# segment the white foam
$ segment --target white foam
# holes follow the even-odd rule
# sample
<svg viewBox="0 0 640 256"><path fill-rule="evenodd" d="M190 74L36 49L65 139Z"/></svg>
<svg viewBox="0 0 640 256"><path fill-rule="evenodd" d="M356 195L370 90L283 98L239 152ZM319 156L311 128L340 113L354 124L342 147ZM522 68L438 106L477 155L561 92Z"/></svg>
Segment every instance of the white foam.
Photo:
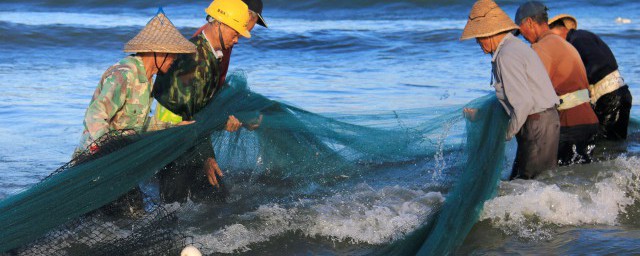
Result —
<svg viewBox="0 0 640 256"><path fill-rule="evenodd" d="M422 191L405 189L397 187L387 187L379 191L364 188L355 194L345 196L339 195L331 198L325 202L311 207L313 219L303 231L309 236L320 236L329 237L338 241L349 241L357 243L382 244L402 237L419 226L432 211L434 206L439 204L445 199L439 192L426 193Z"/></svg>
<svg viewBox="0 0 640 256"><path fill-rule="evenodd" d="M611 162L602 164L603 168L596 177L589 177L589 183L581 179L575 179L575 183L564 183L560 186L552 181L522 181L502 182L500 190L502 195L486 202L480 220L490 220L492 224L509 234L515 234L521 237L531 239L547 239L553 234L552 226L569 226L598 224L611 225L618 225L618 216L626 212L626 208L640 198L638 191L640 184L637 177L640 173L640 158L620 158Z"/></svg>
<svg viewBox="0 0 640 256"><path fill-rule="evenodd" d="M277 205L269 205L267 206L261 206L254 212L248 214L245 218L258 220L256 223L249 223L245 225L239 223L226 226L223 228L211 234L203 235L194 235L194 240L199 243L204 245L202 250L205 254L218 253L224 253L245 252L250 250L249 245L256 243L268 241L273 236L295 229L290 219L295 215L295 209L289 210L283 208Z"/></svg>
<svg viewBox="0 0 640 256"><path fill-rule="evenodd" d="M274 204L261 206L255 211L241 215L238 222L227 226L211 234L202 235L192 234L196 242L204 245L203 250L206 254L215 253L226 253L245 252L251 249L249 245L267 241L272 237L289 232L298 232L310 237L319 236L338 241L357 243L382 244L404 236L421 224L432 210L445 199L439 192L427 192L402 188L396 186L375 190L366 184L360 184L354 191L336 195L322 200L306 200L289 207Z"/></svg>

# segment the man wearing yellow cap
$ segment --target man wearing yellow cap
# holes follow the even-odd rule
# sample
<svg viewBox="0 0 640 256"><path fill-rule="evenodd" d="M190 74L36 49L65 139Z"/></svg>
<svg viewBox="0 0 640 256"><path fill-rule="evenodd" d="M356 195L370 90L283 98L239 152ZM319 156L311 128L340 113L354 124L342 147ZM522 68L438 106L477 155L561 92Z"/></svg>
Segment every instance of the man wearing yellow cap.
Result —
<svg viewBox="0 0 640 256"><path fill-rule="evenodd" d="M150 110L153 99L151 94L153 90L152 78L155 74L167 71L178 54L195 52L195 45L184 38L171 22L167 18L161 9L156 16L150 20L140 33L126 44L124 51L136 54L128 56L111 67L104 73L95 91L84 118L84 129L80 145L75 154L88 150L93 153L100 148L95 142L110 131L123 130L132 130L140 132L164 128L167 124L160 123L149 117ZM187 124L190 122L181 122L177 124Z"/></svg>
<svg viewBox="0 0 640 256"><path fill-rule="evenodd" d="M510 120L507 132L507 140L515 136L518 143L518 147L511 178L533 179L541 172L553 168L557 165L557 152L560 128L559 118L555 107L559 102L550 80L542 63L534 51L511 33L519 28L493 0L479 0L473 6L462 35L461 40L474 38L484 52L492 55L492 84L495 89L497 98L509 116ZM465 109L465 114L470 117L474 115L474 109Z"/></svg>
<svg viewBox="0 0 640 256"><path fill-rule="evenodd" d="M251 32L255 25L259 25L263 27L268 28L267 24L262 15L263 5L262 0L242 0L248 7L250 15L250 18L247 25L247 29ZM226 76L230 63L231 56L233 47L228 47L226 51L222 51L223 55L220 65L220 71L221 78L219 81L220 85L224 84ZM206 24L199 28L193 36L194 37L199 36L207 26ZM207 21L209 17L207 14Z"/></svg>
<svg viewBox="0 0 640 256"><path fill-rule="evenodd" d="M553 17L548 21L551 31L555 34L568 41L578 52L584 64L588 77L591 104L599 120L600 126L600 135L606 139L613 140L622 140L626 139L630 113L632 105L632 96L629 89L619 71L617 61L608 45L597 35L589 31L581 29L577 29L578 25L576 18L570 15L564 14Z"/></svg>
<svg viewBox="0 0 640 256"><path fill-rule="evenodd" d="M238 42L240 36L251 38L247 25L250 19L250 13L247 5L242 0L214 0L205 11L207 15L207 23L203 28L201 33L189 40L196 45L196 54L186 54L179 56L169 70L156 78L154 96L162 107L160 107L156 118L162 121L177 122L183 120L191 120L195 114L208 104L220 90L222 85L222 61L224 52ZM210 138L204 138L202 142L168 167L171 171L160 172L160 186L161 196L165 202L185 201L189 195L197 198L200 191L212 191L208 184L217 187L222 173L215 159L212 144ZM232 132L237 131L243 124L233 116L229 116L225 130Z"/></svg>

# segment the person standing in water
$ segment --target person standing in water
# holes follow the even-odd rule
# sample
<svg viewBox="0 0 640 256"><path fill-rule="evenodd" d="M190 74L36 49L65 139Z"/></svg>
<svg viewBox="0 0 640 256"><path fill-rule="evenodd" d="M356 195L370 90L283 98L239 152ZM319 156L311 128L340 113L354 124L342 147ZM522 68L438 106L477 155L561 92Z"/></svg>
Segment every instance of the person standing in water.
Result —
<svg viewBox="0 0 640 256"><path fill-rule="evenodd" d="M167 71L178 54L194 53L196 49L194 44L188 41L175 27L165 15L163 11L159 10L158 14L150 20L146 26L132 39L125 46L124 51L134 53L133 55L126 57L111 67L103 74L85 114L84 119L84 130L82 134L80 145L76 151L76 155L87 150L91 152L98 152L99 146L95 142L110 131L131 130L142 132L166 128L170 124L158 122L149 116L150 111L153 100L152 93L154 87L152 81L154 75ZM182 125L192 123L187 121L176 123Z"/></svg>
<svg viewBox="0 0 640 256"><path fill-rule="evenodd" d="M533 49L538 55L542 61L550 78L557 95L560 97L561 103L558 107L561 125L560 142L558 157L559 165L568 165L576 163L590 163L592 159L592 153L595 146L595 139L598 132L599 124L598 119L590 105L589 86L585 67L577 50L565 40L551 32L548 25L548 8L539 1L530 1L520 5L516 13L516 22L520 27L520 31L525 39L531 43Z"/></svg>
<svg viewBox="0 0 640 256"><path fill-rule="evenodd" d="M551 18L548 23L552 32L571 43L577 50L583 62L586 69L592 106L597 116L600 123L600 136L609 140L625 140L627 137L630 112L632 105L632 96L629 89L619 71L617 61L608 45L597 35L587 30L577 29L578 24L576 18L570 15L562 14Z"/></svg>
<svg viewBox="0 0 640 256"><path fill-rule="evenodd" d="M465 40L475 38L484 53L492 55L492 83L499 101L510 118L507 134L507 141L515 136L518 143L517 153L512 172L511 178L533 179L543 171L557 167L557 152L560 129L558 113L555 108L559 101L554 91L550 80L542 63L533 50L511 33L519 28L493 0L479 0L473 5L460 40ZM473 120L474 109L465 109L465 115Z"/></svg>
<svg viewBox="0 0 640 256"><path fill-rule="evenodd" d="M155 117L161 122L178 122L182 120L191 120L195 114L208 104L222 88L224 77L222 76L224 53L238 42L240 36L247 38L252 37L247 26L252 17L247 5L240 0L215 0L205 10L207 22L203 27L200 33L189 40L197 46L195 54L181 55L166 73L158 76L156 80L154 96L159 101L160 106ZM215 158L215 154L210 137L206 137L197 145L167 167L159 176L161 198L166 203L177 202L184 202L188 198L199 200L208 198L213 195L211 187L219 187L219 180L222 176L222 172ZM234 116L229 116L224 129L230 132L235 132L244 125Z"/></svg>

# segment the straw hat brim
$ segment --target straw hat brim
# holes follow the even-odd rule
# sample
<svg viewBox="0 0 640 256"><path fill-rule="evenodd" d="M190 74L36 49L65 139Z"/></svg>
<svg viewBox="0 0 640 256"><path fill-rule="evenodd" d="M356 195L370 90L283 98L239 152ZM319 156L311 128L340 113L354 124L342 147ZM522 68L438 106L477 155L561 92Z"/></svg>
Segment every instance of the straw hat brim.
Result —
<svg viewBox="0 0 640 256"><path fill-rule="evenodd" d="M147 52L170 53L196 53L196 46L184 37L165 15L162 11L155 15L138 34L125 45L124 52L136 52L140 53Z"/></svg>
<svg viewBox="0 0 640 256"><path fill-rule="evenodd" d="M566 14L559 14L549 20L548 23L550 25L555 22L559 20L562 20L566 28L571 29L576 29L578 28L578 24L577 19L573 16Z"/></svg>
<svg viewBox="0 0 640 256"><path fill-rule="evenodd" d="M460 40L465 40L474 38L489 37L503 32L515 30L520 28L511 19L494 1L488 0L479 0L473 6L462 34Z"/></svg>

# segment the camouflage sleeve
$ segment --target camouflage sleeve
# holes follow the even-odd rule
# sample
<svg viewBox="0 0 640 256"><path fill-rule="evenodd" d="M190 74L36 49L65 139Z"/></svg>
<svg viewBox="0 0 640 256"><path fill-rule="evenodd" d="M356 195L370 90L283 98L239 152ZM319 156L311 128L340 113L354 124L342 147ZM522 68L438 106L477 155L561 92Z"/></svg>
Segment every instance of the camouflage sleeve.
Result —
<svg viewBox="0 0 640 256"><path fill-rule="evenodd" d="M176 114L186 118L190 118L192 114L191 112L193 87L194 78L196 74L196 66L193 54L181 54L174 62L169 70L164 74L158 74L154 83L153 96L160 104Z"/></svg>
<svg viewBox="0 0 640 256"><path fill-rule="evenodd" d="M105 77L101 85L100 91L94 97L86 112L84 122L85 129L87 130L92 141L96 140L109 131L109 122L123 106L125 102L127 94L127 84L130 78L128 77L130 72L126 72L121 70L114 70L112 73Z"/></svg>
<svg viewBox="0 0 640 256"><path fill-rule="evenodd" d="M153 116L148 118L146 123L145 121L144 131L148 131L149 132L153 131L157 131L170 128L175 126L175 125L169 122L164 122L160 120L159 121L155 115Z"/></svg>

